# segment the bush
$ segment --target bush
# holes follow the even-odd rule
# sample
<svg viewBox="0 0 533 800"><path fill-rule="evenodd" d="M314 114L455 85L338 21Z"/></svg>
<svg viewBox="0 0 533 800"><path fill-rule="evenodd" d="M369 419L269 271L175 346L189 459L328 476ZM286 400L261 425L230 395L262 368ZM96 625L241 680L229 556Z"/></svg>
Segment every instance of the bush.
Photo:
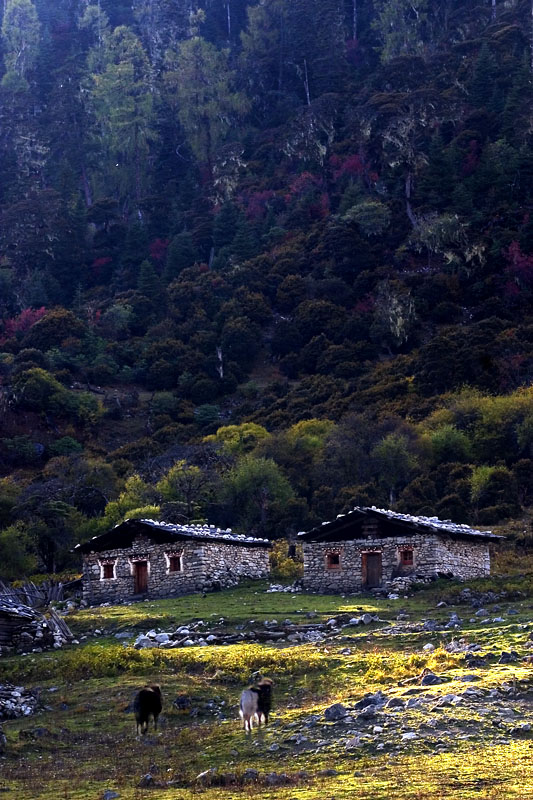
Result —
<svg viewBox="0 0 533 800"><path fill-rule="evenodd" d="M289 543L285 538L275 541L270 552L271 577L274 579L295 579L303 576L303 548L301 544L294 545L296 551L294 557L289 556Z"/></svg>

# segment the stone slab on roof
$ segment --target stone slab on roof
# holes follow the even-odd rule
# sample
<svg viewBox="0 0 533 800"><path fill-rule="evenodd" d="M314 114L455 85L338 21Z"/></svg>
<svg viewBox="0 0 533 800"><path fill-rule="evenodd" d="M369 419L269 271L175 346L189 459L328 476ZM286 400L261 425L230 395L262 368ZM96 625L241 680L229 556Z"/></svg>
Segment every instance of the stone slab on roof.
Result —
<svg viewBox="0 0 533 800"><path fill-rule="evenodd" d="M193 540L222 543L252 547L270 547L270 540L236 534L230 529L220 529L213 525L203 525L199 524L179 525L148 519L129 519L117 525L110 531L81 544L76 545L74 549L84 553L101 551L111 549L119 549L130 546L131 542L136 535L143 534L159 543L187 540Z"/></svg>
<svg viewBox="0 0 533 800"><path fill-rule="evenodd" d="M355 530L352 535L348 535L355 523L360 522L365 519L375 518L385 520L396 526L418 532L436 533L482 541L491 540L498 540L504 538L489 531L483 531L472 528L468 525L455 523L449 520L441 520L436 517L417 516L395 512L390 510L373 507L354 507L350 512L338 515L336 519L325 522L309 531L299 533L298 536L305 540L312 541L319 541L328 539L337 533L342 533L342 538L359 538Z"/></svg>

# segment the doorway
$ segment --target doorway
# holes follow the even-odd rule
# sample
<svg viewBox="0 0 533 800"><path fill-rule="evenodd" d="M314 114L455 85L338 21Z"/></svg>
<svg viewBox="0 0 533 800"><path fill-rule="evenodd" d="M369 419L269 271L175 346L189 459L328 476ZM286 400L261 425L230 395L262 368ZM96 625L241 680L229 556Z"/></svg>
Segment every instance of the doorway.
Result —
<svg viewBox="0 0 533 800"><path fill-rule="evenodd" d="M146 594L148 590L148 568L147 561L134 562L134 594Z"/></svg>
<svg viewBox="0 0 533 800"><path fill-rule="evenodd" d="M362 553L362 583L364 588L375 588L381 586L382 574L382 552L377 552L373 553Z"/></svg>

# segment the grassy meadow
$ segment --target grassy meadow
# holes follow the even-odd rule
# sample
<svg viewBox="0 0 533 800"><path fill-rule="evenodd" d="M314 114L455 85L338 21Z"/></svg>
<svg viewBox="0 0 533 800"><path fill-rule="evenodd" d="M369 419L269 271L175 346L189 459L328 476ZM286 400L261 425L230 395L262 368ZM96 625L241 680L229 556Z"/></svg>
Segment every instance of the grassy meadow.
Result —
<svg viewBox="0 0 533 800"><path fill-rule="evenodd" d="M157 798L186 800L199 794L206 798L257 798L287 800L390 800L454 799L521 800L533 796L533 733L512 734L504 712L533 722L533 666L525 661L533 601L528 575L490 582L510 594L488 618L474 618L471 606L436 606L443 600L452 601L463 587L452 583L437 583L407 599L390 600L359 596L322 596L311 594L266 593L266 584L252 584L221 593L80 610L67 618L80 643L57 651L1 659L0 682L40 689L44 710L33 716L1 723L8 742L0 761L0 794L20 800L97 800L112 792L123 800ZM336 615L359 615L364 611L380 617L369 626L348 627L319 643L262 644L245 642L233 645L137 650L130 645L135 635L153 628L169 632L182 624L202 620L218 630L233 631L253 619L256 629L269 619L299 623L324 622ZM389 698L416 698L430 691L433 707L414 706L401 714L387 714L366 727L359 743L347 745L347 724L324 721L324 708L339 702L350 708L366 694L380 690ZM257 670L275 680L274 709L270 725L245 737L237 717L239 692ZM137 689L149 682L161 683L165 703L159 731L136 738L133 714L127 710ZM478 643L487 657L487 666L477 670L474 684L463 653L444 649L454 639ZM413 631L413 624L425 619L448 620L452 611L465 621L460 631ZM478 704L438 705L441 696L461 693L474 686ZM441 685L420 688L416 678L426 666L447 680ZM515 650L519 656L514 664L498 664L500 652ZM131 639L116 640L115 633L131 632ZM400 612L406 620L401 628L395 621ZM172 701L181 696L189 699L176 707ZM404 741L405 732L417 734L413 741ZM492 622L499 613L504 622Z"/></svg>

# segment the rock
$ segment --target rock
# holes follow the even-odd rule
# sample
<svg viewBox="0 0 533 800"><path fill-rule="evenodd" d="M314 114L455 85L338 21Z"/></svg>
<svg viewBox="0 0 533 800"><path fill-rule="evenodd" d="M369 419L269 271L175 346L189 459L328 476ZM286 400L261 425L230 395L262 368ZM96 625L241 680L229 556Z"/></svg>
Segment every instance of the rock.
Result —
<svg viewBox="0 0 533 800"><path fill-rule="evenodd" d="M403 702L400 698L394 697L393 696L386 704L386 708L392 708L403 709L404 707L404 700Z"/></svg>
<svg viewBox="0 0 533 800"><path fill-rule="evenodd" d="M346 749L349 750L355 749L361 746L361 741L359 737L355 736L347 741L346 745Z"/></svg>
<svg viewBox="0 0 533 800"><path fill-rule="evenodd" d="M127 632L121 632L116 634L115 635L115 639L120 640L124 639L128 639L130 638L132 634Z"/></svg>
<svg viewBox="0 0 533 800"><path fill-rule="evenodd" d="M204 785L210 785L212 782L217 771L214 767L204 771L197 775L195 780L200 783Z"/></svg>
<svg viewBox="0 0 533 800"><path fill-rule="evenodd" d="M455 706L463 701L463 697L453 694L448 694L443 696L439 699L435 705L435 707Z"/></svg>
<svg viewBox="0 0 533 800"><path fill-rule="evenodd" d="M511 735L518 736L524 735L530 733L532 729L532 725L529 723L523 723L520 725L514 727L509 731Z"/></svg>
<svg viewBox="0 0 533 800"><path fill-rule="evenodd" d="M399 599L399 595L395 593L391 593L387 595L387 599L391 600L395 600Z"/></svg>
<svg viewBox="0 0 533 800"><path fill-rule="evenodd" d="M151 773L147 773L142 777L140 781L137 785L138 788L145 788L152 787L154 784L154 779Z"/></svg>
<svg viewBox="0 0 533 800"><path fill-rule="evenodd" d="M140 635L134 643L134 648L139 649L156 648L157 644L150 637Z"/></svg>
<svg viewBox="0 0 533 800"><path fill-rule="evenodd" d="M436 685L444 683L443 679L431 672L428 672L421 680L421 686L432 685Z"/></svg>
<svg viewBox="0 0 533 800"><path fill-rule="evenodd" d="M367 720L373 718L376 714L376 706L372 704L363 708L356 719L361 720Z"/></svg>
<svg viewBox="0 0 533 800"><path fill-rule="evenodd" d="M513 663L519 660L519 655L515 650L508 652L502 652L498 663L501 664L508 664Z"/></svg>
<svg viewBox="0 0 533 800"><path fill-rule="evenodd" d="M502 617L496 617L492 619L493 624L494 623L501 623L505 622L505 619Z"/></svg>
<svg viewBox="0 0 533 800"><path fill-rule="evenodd" d="M435 650L435 646L433 644L429 643L428 643L421 648L425 651L430 652Z"/></svg>
<svg viewBox="0 0 533 800"><path fill-rule="evenodd" d="M270 772L265 777L265 784L268 786L277 786L282 785L289 782L288 776L284 773L279 774L275 772Z"/></svg>
<svg viewBox="0 0 533 800"><path fill-rule="evenodd" d="M160 633L155 635L154 640L159 644L168 642L170 639L169 635L166 633Z"/></svg>
<svg viewBox="0 0 533 800"><path fill-rule="evenodd" d="M489 612L485 609L484 608L480 608L475 612L475 616L478 617L487 617L489 616Z"/></svg>
<svg viewBox="0 0 533 800"><path fill-rule="evenodd" d="M255 769L251 768L247 768L244 772L242 778L243 776L243 782L253 782L258 780L259 776L259 772Z"/></svg>
<svg viewBox="0 0 533 800"><path fill-rule="evenodd" d="M333 777L339 774L337 770L330 768L328 769L323 769L319 771L318 771L317 775L320 777Z"/></svg>
<svg viewBox="0 0 533 800"><path fill-rule="evenodd" d="M337 703L332 705L325 710L324 714L326 721L337 721L343 718L347 715L347 710L341 703Z"/></svg>
<svg viewBox="0 0 533 800"><path fill-rule="evenodd" d="M274 743L272 744L271 744L269 748L268 748L270 752L276 752L280 749L280 745L278 743Z"/></svg>
<svg viewBox="0 0 533 800"><path fill-rule="evenodd" d="M371 624L376 618L368 613L366 613L362 615L361 619L363 624L366 625Z"/></svg>
<svg viewBox="0 0 533 800"><path fill-rule="evenodd" d="M112 790L105 790L102 796L102 800L115 800L118 798L120 798L120 794Z"/></svg>
<svg viewBox="0 0 533 800"><path fill-rule="evenodd" d="M435 620L429 619L424 622L423 626L423 630L432 632L437 630L438 628L438 624Z"/></svg>
<svg viewBox="0 0 533 800"><path fill-rule="evenodd" d="M412 741L417 739L418 735L414 732L407 732L402 735L401 740L404 741Z"/></svg>

